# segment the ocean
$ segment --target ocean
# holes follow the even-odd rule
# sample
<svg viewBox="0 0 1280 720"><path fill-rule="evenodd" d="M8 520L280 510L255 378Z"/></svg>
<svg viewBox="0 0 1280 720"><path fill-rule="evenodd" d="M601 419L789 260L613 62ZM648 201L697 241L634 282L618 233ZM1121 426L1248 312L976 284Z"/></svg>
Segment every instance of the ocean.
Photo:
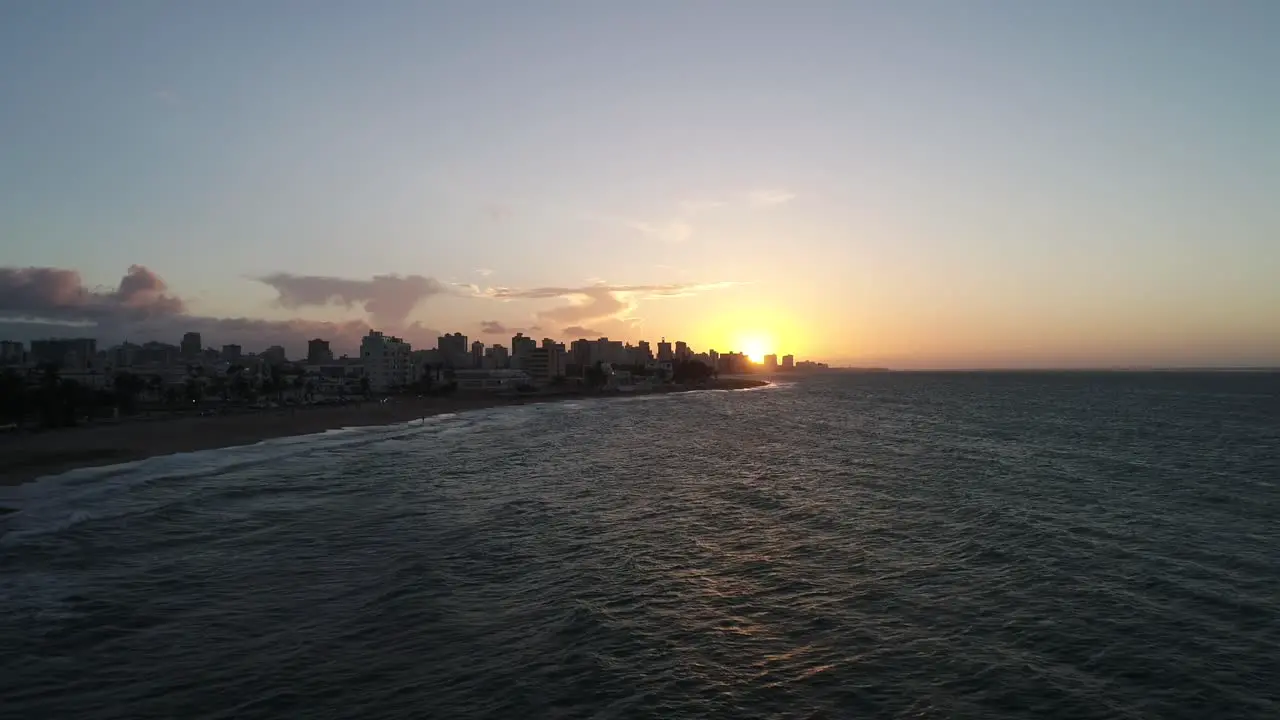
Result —
<svg viewBox="0 0 1280 720"><path fill-rule="evenodd" d="M602 399L491 409L390 427L353 429L70 473L0 492L0 504L21 509L0 519L0 716L7 718L664 718L1280 718L1280 375L1237 373L833 373L790 379L756 390Z"/></svg>

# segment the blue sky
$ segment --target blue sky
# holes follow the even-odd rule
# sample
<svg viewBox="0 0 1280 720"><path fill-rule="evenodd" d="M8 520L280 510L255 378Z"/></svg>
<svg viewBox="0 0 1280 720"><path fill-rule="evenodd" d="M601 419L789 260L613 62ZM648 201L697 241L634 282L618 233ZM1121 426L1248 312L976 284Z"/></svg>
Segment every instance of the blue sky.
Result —
<svg viewBox="0 0 1280 720"><path fill-rule="evenodd" d="M664 334L722 348L764 337L779 350L838 361L917 366L1280 363L1280 91L1280 4L1269 2L936 2L368 3L9 3L0 13L0 233L4 266L78 269L87 286L114 286L132 263L146 265L199 316L363 319L362 303L280 303L279 289L254 279L272 273L363 281L383 274L422 275L456 290L425 297L403 321L476 335L483 319L560 336L557 317L628 340ZM686 293L619 292L603 316L556 310L591 298L533 290L689 286ZM515 289L528 295L495 299L493 288Z"/></svg>

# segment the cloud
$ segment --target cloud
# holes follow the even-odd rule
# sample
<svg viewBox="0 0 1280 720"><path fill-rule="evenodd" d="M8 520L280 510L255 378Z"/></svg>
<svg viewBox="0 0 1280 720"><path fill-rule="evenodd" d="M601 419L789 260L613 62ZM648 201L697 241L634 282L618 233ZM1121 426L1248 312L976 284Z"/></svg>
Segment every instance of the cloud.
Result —
<svg viewBox="0 0 1280 720"><path fill-rule="evenodd" d="M485 277L491 276L494 270L487 268L479 268L474 271L478 274Z"/></svg>
<svg viewBox="0 0 1280 720"><path fill-rule="evenodd" d="M335 304L351 307L361 305L376 324L389 326L403 323L419 302L430 296L448 292L448 287L434 279L417 275L402 276L394 275L380 275L368 280L356 280L324 276L293 275L288 273L276 273L257 279L277 290L278 296L277 303L284 308L297 309L307 306L324 306Z"/></svg>
<svg viewBox="0 0 1280 720"><path fill-rule="evenodd" d="M498 335L505 335L512 331L497 320L481 321L481 331L483 334Z"/></svg>
<svg viewBox="0 0 1280 720"><path fill-rule="evenodd" d="M0 314L49 321L90 323L99 318L115 316L138 318L178 314L185 310L184 302L167 293L168 287L161 278L144 266L132 264L114 292L87 288L79 273L73 270L46 267L0 268Z"/></svg>
<svg viewBox="0 0 1280 720"><path fill-rule="evenodd" d="M597 338L602 337L606 334L601 331L577 325L573 325L563 329L563 336L567 338Z"/></svg>
<svg viewBox="0 0 1280 720"><path fill-rule="evenodd" d="M796 193L781 189L768 189L764 190L759 190L749 193L748 198L751 204L760 207L774 206L786 203L792 200L796 197Z"/></svg>
<svg viewBox="0 0 1280 720"><path fill-rule="evenodd" d="M692 226L684 220L676 219L665 224L659 225L636 221L628 223L630 227L650 237L674 244L686 241L692 236L693 230Z"/></svg>
<svg viewBox="0 0 1280 720"><path fill-rule="evenodd" d="M87 287L77 271L58 268L0 268L0 334L9 339L24 340L70 335L95 337L107 345L127 339L138 343L153 340L177 344L185 332L200 332L207 347L236 342L254 351L279 343L297 355L309 339L317 337L328 339L338 348L355 349L370 326L366 321L322 322L297 319L278 321L239 317L231 318L190 315L182 299L172 294L162 278L144 266L132 265L114 290ZM395 323L386 328L422 347L432 347L439 332L416 323ZM314 296L289 294L289 302L300 305ZM386 289L380 287L377 300L386 303ZM391 293L391 301L402 296Z"/></svg>
<svg viewBox="0 0 1280 720"><path fill-rule="evenodd" d="M528 299L564 299L570 303L536 313L539 319L557 325L579 325L587 322L628 317L635 310L638 300L671 298L692 296L699 292L733 286L733 282L691 284L613 285L602 283L579 287L542 287L529 289L491 288L482 292L483 297L501 300Z"/></svg>
<svg viewBox="0 0 1280 720"><path fill-rule="evenodd" d="M688 215L693 215L729 205L727 201L719 200L688 200L678 203L683 214Z"/></svg>

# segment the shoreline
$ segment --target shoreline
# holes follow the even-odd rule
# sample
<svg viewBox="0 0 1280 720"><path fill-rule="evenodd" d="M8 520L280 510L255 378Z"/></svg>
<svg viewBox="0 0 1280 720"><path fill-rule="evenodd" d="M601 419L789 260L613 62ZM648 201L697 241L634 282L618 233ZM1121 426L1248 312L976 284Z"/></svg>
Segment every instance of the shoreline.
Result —
<svg viewBox="0 0 1280 720"><path fill-rule="evenodd" d="M670 386L637 393L568 391L518 396L497 396L486 394L461 394L439 397L390 397L386 402L368 401L336 406L304 406L226 415L146 418L45 431L12 433L0 438L0 455L7 459L0 467L0 486L17 486L77 469L115 465L160 456L249 445L272 439L308 435L349 427L389 425L455 412L588 398L603 398L713 390L738 390L767 386L767 381L729 377L695 387ZM0 506L0 515L9 509Z"/></svg>

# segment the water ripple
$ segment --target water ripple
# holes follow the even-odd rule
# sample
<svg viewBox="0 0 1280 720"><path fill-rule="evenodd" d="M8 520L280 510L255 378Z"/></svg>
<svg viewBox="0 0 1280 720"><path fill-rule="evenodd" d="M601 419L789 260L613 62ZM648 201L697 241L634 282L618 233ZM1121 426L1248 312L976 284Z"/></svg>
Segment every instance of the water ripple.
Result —
<svg viewBox="0 0 1280 720"><path fill-rule="evenodd" d="M514 717L1272 718L1280 716L1280 539L1274 519L1280 503L1280 384L1274 375L846 375L782 383L765 392L705 393L504 408L391 427L358 429L82 471L4 492L22 510L0 520L0 691L6 716L35 718Z"/></svg>

